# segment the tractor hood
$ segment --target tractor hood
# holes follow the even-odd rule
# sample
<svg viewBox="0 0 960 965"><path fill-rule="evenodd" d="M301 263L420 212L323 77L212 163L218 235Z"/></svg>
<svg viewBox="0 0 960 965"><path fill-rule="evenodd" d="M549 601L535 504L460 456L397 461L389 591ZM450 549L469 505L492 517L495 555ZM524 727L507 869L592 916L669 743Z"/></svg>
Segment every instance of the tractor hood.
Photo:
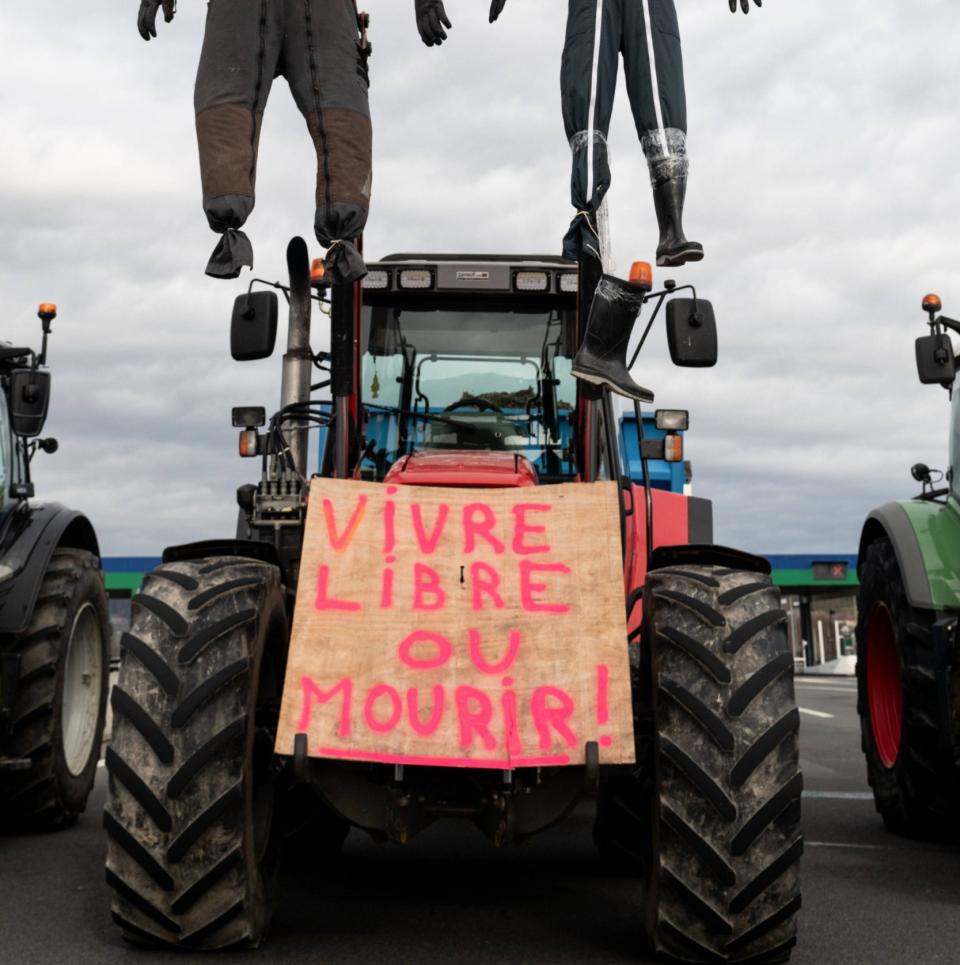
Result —
<svg viewBox="0 0 960 965"><path fill-rule="evenodd" d="M535 468L529 460L520 454L500 451L466 450L424 450L403 457L393 465L384 480L385 484L402 485L437 486L460 488L507 488L536 486L539 481Z"/></svg>

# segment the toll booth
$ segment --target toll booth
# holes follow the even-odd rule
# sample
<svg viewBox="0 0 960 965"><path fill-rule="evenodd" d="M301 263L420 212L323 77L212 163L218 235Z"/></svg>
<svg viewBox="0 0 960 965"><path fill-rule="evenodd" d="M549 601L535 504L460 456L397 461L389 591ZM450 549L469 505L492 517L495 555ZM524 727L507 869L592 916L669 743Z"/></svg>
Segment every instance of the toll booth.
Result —
<svg viewBox="0 0 960 965"><path fill-rule="evenodd" d="M161 557L104 557L101 561L109 603L110 616L115 641L119 641L119 635L128 630L130 621L131 597L140 590L145 574L161 564ZM115 661L119 656L119 649L115 646L112 655Z"/></svg>
<svg viewBox="0 0 960 965"><path fill-rule="evenodd" d="M841 658L855 658L855 628L857 620L856 596L859 584L857 577L857 557L853 555L822 554L818 555L767 555L773 568L772 577L781 594L781 602L788 616L788 635L798 673L831 666L849 672L854 665L852 660Z"/></svg>

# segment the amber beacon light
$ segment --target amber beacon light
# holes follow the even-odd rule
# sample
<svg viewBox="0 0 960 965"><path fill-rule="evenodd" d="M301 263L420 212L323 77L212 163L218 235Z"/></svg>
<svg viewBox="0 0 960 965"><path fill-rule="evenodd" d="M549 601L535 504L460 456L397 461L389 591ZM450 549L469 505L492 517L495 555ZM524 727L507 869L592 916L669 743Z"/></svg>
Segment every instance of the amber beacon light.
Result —
<svg viewBox="0 0 960 965"><path fill-rule="evenodd" d="M632 264L629 275L629 282L634 285L650 290L653 286L653 273L651 264L643 261L637 261Z"/></svg>

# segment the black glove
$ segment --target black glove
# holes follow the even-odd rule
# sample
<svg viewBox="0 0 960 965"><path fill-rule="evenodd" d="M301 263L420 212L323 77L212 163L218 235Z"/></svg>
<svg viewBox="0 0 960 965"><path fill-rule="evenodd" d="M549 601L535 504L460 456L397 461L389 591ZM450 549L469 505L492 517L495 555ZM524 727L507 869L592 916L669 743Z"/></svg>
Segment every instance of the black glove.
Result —
<svg viewBox="0 0 960 965"><path fill-rule="evenodd" d="M506 0L492 0L489 17L489 22L494 23L498 18L500 14L503 10L506 2Z"/></svg>
<svg viewBox="0 0 960 965"><path fill-rule="evenodd" d="M176 12L176 0L142 0L138 16L138 30L142 38L148 42L152 37L157 37L156 20L158 9L162 6L165 22L171 22Z"/></svg>
<svg viewBox="0 0 960 965"><path fill-rule="evenodd" d="M748 14L750 8L749 4L751 0L739 0L739 5L744 14ZM729 0L730 11L735 14L737 12L738 0ZM757 7L762 7L762 0L754 0Z"/></svg>
<svg viewBox="0 0 960 965"><path fill-rule="evenodd" d="M451 28L452 26L445 12L443 0L414 0L415 6L415 15L418 29L423 42L428 46L440 45L448 37L443 27Z"/></svg>

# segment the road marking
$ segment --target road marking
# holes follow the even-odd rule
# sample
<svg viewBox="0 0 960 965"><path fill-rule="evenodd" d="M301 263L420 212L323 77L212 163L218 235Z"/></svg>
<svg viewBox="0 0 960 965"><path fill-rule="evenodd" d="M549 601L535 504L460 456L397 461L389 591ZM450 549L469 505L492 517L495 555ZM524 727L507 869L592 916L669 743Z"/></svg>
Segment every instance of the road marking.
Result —
<svg viewBox="0 0 960 965"><path fill-rule="evenodd" d="M840 842L804 841L805 847L839 848L865 850L890 850L889 846L869 844L850 843Z"/></svg>
<svg viewBox="0 0 960 965"><path fill-rule="evenodd" d="M873 801L873 792L820 791L814 790L804 790L801 795L805 798L841 800Z"/></svg>
<svg viewBox="0 0 960 965"><path fill-rule="evenodd" d="M830 713L815 710L802 707L797 708L801 714L804 714L818 718L827 719L833 719L834 715Z"/></svg>
<svg viewBox="0 0 960 965"><path fill-rule="evenodd" d="M842 695L846 697L851 697L856 698L858 692L854 689L844 689L836 688L819 687L813 688L808 692L802 691L805 696L819 697L822 695Z"/></svg>
<svg viewBox="0 0 960 965"><path fill-rule="evenodd" d="M824 689L828 687L834 687L838 690L857 690L857 684L855 680L846 681L844 680L812 680L808 677L794 677L793 680L798 686L802 685L817 688Z"/></svg>
<svg viewBox="0 0 960 965"><path fill-rule="evenodd" d="M105 767L105 761L106 760L102 759L98 761L97 765L97 769Z"/></svg>

